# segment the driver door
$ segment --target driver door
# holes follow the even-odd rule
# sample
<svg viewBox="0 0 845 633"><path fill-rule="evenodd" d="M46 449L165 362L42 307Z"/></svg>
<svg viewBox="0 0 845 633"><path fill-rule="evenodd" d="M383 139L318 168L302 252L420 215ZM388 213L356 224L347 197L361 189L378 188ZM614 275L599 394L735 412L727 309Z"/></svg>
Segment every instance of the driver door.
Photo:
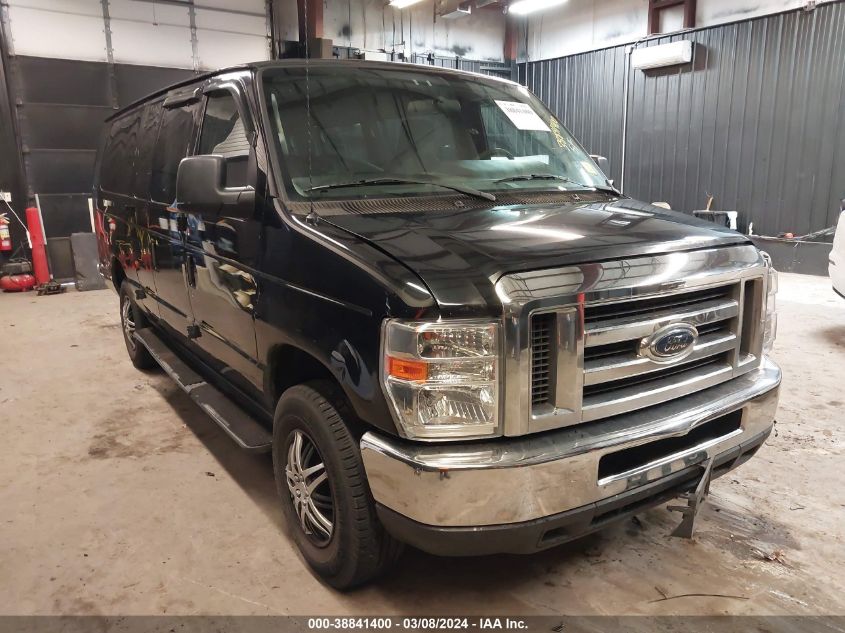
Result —
<svg viewBox="0 0 845 633"><path fill-rule="evenodd" d="M251 392L262 389L263 375L257 359L254 319L258 288L254 275L261 233L261 219L189 213L187 236L187 283L193 317L199 336L191 340L194 351L209 365L239 388ZM242 96L227 82L224 87L208 86L204 91L206 95L196 154L222 155L225 161L225 187L242 187L250 185L249 165L253 135L246 131L254 129Z"/></svg>

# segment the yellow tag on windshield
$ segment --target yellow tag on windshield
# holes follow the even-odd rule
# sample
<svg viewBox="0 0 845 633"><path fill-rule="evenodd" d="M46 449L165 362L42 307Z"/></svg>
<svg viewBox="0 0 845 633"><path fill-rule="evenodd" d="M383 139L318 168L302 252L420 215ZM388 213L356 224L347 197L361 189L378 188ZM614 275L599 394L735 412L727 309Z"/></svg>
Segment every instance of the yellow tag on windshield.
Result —
<svg viewBox="0 0 845 633"><path fill-rule="evenodd" d="M562 132L559 124L555 118L551 118L549 122L549 126L554 137L557 143L560 148L567 148L567 140L564 136Z"/></svg>

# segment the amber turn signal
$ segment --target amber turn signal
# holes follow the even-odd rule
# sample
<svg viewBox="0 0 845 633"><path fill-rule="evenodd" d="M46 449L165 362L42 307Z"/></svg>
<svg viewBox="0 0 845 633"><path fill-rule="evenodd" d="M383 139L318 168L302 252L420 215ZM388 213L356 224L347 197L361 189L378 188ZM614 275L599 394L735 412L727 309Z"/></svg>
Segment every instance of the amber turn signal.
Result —
<svg viewBox="0 0 845 633"><path fill-rule="evenodd" d="M420 361L399 359L388 355L388 375L400 379L412 381L426 381L428 374L428 367L427 363Z"/></svg>

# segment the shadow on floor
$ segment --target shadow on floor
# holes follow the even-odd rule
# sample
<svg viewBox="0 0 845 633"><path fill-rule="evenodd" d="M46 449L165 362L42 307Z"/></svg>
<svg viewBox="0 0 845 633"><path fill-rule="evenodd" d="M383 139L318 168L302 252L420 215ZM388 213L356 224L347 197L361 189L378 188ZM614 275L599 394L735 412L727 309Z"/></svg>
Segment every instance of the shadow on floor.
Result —
<svg viewBox="0 0 845 633"><path fill-rule="evenodd" d="M836 346L840 347L845 346L845 325L837 325L821 329L819 333L823 339Z"/></svg>

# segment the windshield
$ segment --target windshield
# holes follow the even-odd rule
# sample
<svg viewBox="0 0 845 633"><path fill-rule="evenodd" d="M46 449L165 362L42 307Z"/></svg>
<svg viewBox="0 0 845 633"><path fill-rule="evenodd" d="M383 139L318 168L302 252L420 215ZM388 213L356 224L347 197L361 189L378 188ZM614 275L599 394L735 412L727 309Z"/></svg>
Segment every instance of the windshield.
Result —
<svg viewBox="0 0 845 633"><path fill-rule="evenodd" d="M520 86L442 73L400 68L392 69L351 66L345 68L312 66L307 83L304 67L267 69L262 76L270 125L289 193L293 199L336 199L452 193L445 188L453 187L465 193L498 193L515 190L577 190L607 186L606 177L567 131L538 99ZM306 83L310 85L310 126L306 100Z"/></svg>

